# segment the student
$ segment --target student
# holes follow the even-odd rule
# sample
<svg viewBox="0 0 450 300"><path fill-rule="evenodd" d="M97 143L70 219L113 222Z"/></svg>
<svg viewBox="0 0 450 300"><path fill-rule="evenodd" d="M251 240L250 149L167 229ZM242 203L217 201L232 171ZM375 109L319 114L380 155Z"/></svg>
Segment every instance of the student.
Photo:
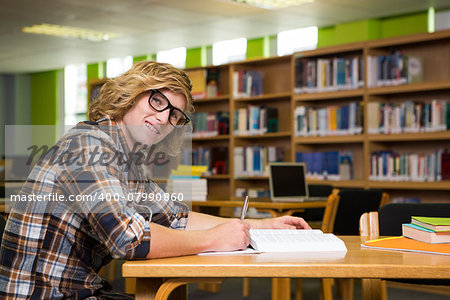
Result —
<svg viewBox="0 0 450 300"><path fill-rule="evenodd" d="M188 116L193 110L190 81L184 72L168 64L152 62L139 62L124 74L107 82L100 91L98 97L89 108L89 122L81 122L67 133L43 155L31 172L21 192L31 201L21 201L10 211L0 252L0 298L43 299L59 298L88 299L108 299L107 289L108 285L98 274L99 269L114 259L158 258L194 254L207 251L226 251L246 248L249 243L249 228L287 228L310 229L304 219L293 217L241 221L237 219L228 219L192 212L181 201L149 201L149 196L164 193L153 181L145 179L142 166L143 157L163 161L162 156L178 154L183 141L182 137L190 121ZM39 194L42 200L35 201Z"/></svg>

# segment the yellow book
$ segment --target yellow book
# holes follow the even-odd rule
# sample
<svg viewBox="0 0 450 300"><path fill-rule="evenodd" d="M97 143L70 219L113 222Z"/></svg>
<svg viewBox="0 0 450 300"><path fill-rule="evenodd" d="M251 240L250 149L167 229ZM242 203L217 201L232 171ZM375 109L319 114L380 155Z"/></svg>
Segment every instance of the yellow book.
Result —
<svg viewBox="0 0 450 300"><path fill-rule="evenodd" d="M331 131L335 131L337 128L337 107L335 106L331 106L327 109L329 109L329 118L330 116L329 123L329 130Z"/></svg>
<svg viewBox="0 0 450 300"><path fill-rule="evenodd" d="M188 75L191 81L192 85L192 95L194 99L197 99L206 98L206 70L202 69L198 69L200 70L190 70L186 72Z"/></svg>

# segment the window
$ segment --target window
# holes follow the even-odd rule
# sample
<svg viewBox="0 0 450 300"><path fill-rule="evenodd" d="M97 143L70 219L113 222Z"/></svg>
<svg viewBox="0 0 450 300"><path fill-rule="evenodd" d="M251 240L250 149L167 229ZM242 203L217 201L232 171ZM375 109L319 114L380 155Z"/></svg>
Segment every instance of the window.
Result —
<svg viewBox="0 0 450 300"><path fill-rule="evenodd" d="M318 37L318 29L315 25L311 27L301 28L292 30L284 31L278 33L277 42L277 54L281 56L291 54L297 51L301 51L314 49L317 47Z"/></svg>
<svg viewBox="0 0 450 300"><path fill-rule="evenodd" d="M161 62L168 63L178 68L185 68L186 64L186 48L184 47L178 47L180 48L175 48L168 50L157 52L157 62Z"/></svg>
<svg viewBox="0 0 450 300"><path fill-rule="evenodd" d="M109 78L113 78L119 76L125 72L129 69L130 69L133 64L133 60L132 56L126 56L128 57L118 58L114 58L107 60L106 69L107 77Z"/></svg>
<svg viewBox="0 0 450 300"><path fill-rule="evenodd" d="M213 64L218 65L227 63L235 61L243 60L246 58L247 44L247 38L239 38L237 39L222 41L213 44L212 48L213 56Z"/></svg>
<svg viewBox="0 0 450 300"><path fill-rule="evenodd" d="M65 67L64 72L64 125L74 125L81 121L86 120L87 104L87 67L84 63L80 65L69 65Z"/></svg>

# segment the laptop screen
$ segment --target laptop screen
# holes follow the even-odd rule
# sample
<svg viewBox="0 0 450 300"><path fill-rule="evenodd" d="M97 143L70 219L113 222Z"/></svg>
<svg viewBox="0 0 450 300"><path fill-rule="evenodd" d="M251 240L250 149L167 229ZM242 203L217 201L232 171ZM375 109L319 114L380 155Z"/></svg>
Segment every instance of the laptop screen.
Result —
<svg viewBox="0 0 450 300"><path fill-rule="evenodd" d="M270 185L271 200L276 201L301 201L308 197L308 191L307 184L305 179L306 167L304 163L272 163L269 165L270 175L269 177Z"/></svg>

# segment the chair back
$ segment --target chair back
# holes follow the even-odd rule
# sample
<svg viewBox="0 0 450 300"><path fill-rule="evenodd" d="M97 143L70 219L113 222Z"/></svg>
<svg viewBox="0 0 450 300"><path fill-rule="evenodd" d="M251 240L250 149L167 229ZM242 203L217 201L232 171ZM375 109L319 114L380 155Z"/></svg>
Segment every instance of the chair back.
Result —
<svg viewBox="0 0 450 300"><path fill-rule="evenodd" d="M323 184L308 184L308 191L309 197L328 197L333 192L333 188L331 185ZM301 217L302 217L309 222L322 221L324 214L324 208L306 208L302 213L296 214Z"/></svg>
<svg viewBox="0 0 450 300"><path fill-rule="evenodd" d="M376 211L388 196L380 190L342 189L337 196L331 195L329 199L329 204L325 212L322 230L333 233L337 235L359 235L359 221L362 214L366 212Z"/></svg>
<svg viewBox="0 0 450 300"><path fill-rule="evenodd" d="M332 193L333 189L332 185L322 184L308 184L308 191L309 197L327 197Z"/></svg>
<svg viewBox="0 0 450 300"><path fill-rule="evenodd" d="M377 237L379 236L378 212L374 211L376 212L367 212L362 214L360 218L359 228L360 232L360 236Z"/></svg>
<svg viewBox="0 0 450 300"><path fill-rule="evenodd" d="M379 226L379 234L383 236L398 236L402 235L402 224L411 222L411 216L445 217L450 217L450 203L390 203L380 208L378 212Z"/></svg>

